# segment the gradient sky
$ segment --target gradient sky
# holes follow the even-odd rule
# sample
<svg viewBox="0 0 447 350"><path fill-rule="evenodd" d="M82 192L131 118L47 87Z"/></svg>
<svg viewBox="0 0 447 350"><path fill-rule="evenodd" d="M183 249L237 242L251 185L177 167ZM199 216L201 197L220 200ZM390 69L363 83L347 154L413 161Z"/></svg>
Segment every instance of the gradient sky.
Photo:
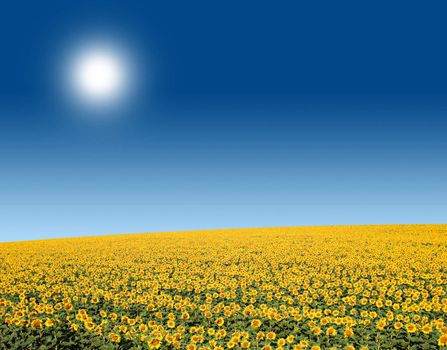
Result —
<svg viewBox="0 0 447 350"><path fill-rule="evenodd" d="M308 2L212 1L144 2L110 1L46 1L2 4L0 10L0 241L117 233L239 227L388 223L447 223L447 64L445 2ZM99 123L86 119L63 102L57 84L57 58L79 35L99 30L128 41L141 63L141 84L130 105L119 111L119 118Z"/></svg>

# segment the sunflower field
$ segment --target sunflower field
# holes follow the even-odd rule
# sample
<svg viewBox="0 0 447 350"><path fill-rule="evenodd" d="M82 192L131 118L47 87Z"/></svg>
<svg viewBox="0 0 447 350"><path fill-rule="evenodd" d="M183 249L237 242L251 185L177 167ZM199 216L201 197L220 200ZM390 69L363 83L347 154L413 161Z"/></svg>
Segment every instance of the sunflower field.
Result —
<svg viewBox="0 0 447 350"><path fill-rule="evenodd" d="M447 348L447 225L367 225L359 226L294 227L136 234L6 243L0 243L0 349L254 349L430 349Z"/></svg>

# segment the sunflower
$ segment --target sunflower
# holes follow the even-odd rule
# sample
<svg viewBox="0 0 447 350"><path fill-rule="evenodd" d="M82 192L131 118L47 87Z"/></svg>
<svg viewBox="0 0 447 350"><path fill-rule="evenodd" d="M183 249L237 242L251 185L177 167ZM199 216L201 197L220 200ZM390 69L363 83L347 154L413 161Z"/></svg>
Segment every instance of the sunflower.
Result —
<svg viewBox="0 0 447 350"><path fill-rule="evenodd" d="M92 322L85 322L84 324L85 328L89 331L93 330L95 328L95 324Z"/></svg>
<svg viewBox="0 0 447 350"><path fill-rule="evenodd" d="M160 339L156 338L154 338L152 339L147 342L150 349L156 349L160 348L161 344L161 343Z"/></svg>
<svg viewBox="0 0 447 350"><path fill-rule="evenodd" d="M261 321L258 319L253 319L251 322L251 327L255 328L255 329L260 327L262 325L262 321Z"/></svg>
<svg viewBox="0 0 447 350"><path fill-rule="evenodd" d="M119 334L115 333L113 333L113 332L109 334L109 339L112 341L110 342L119 343L121 340L121 336Z"/></svg>
<svg viewBox="0 0 447 350"><path fill-rule="evenodd" d="M424 334L428 334L432 332L432 326L429 324L424 325L421 329L421 330Z"/></svg>
<svg viewBox="0 0 447 350"><path fill-rule="evenodd" d="M286 340L283 338L279 338L277 344L278 342L278 346L282 346L286 345Z"/></svg>
<svg viewBox="0 0 447 350"><path fill-rule="evenodd" d="M441 346L447 346L447 334L443 334L439 337L438 341L438 345Z"/></svg>
<svg viewBox="0 0 447 350"><path fill-rule="evenodd" d="M377 321L376 328L379 330L384 330L384 329L386 325L386 321L385 319L381 319L378 323Z"/></svg>
<svg viewBox="0 0 447 350"><path fill-rule="evenodd" d="M261 331L257 333L256 336L256 340L263 340L266 336L264 332Z"/></svg>
<svg viewBox="0 0 447 350"><path fill-rule="evenodd" d="M411 324L407 324L405 327L408 333L413 333L417 331L417 328L415 324L413 323L409 323Z"/></svg>
<svg viewBox="0 0 447 350"><path fill-rule="evenodd" d="M241 347L244 348L250 348L251 343L247 340L243 340L241 343Z"/></svg>
<svg viewBox="0 0 447 350"><path fill-rule="evenodd" d="M315 335L318 335L322 333L322 329L319 327L315 327L312 329L312 333Z"/></svg>
<svg viewBox="0 0 447 350"><path fill-rule="evenodd" d="M353 331L351 328L346 328L344 334L345 337L349 337L353 336L354 332Z"/></svg>
<svg viewBox="0 0 447 350"><path fill-rule="evenodd" d="M231 340L226 343L226 348L230 348L230 349L234 348L237 344L237 343Z"/></svg>
<svg viewBox="0 0 447 350"><path fill-rule="evenodd" d="M337 330L335 328L331 327L329 327L326 331L326 335L331 336L335 336L337 334Z"/></svg>
<svg viewBox="0 0 447 350"><path fill-rule="evenodd" d="M37 329L42 329L43 327L42 321L40 319L36 319L31 322L31 327Z"/></svg>
<svg viewBox="0 0 447 350"><path fill-rule="evenodd" d="M393 325L396 330L398 330L402 328L403 327L403 323L399 321L397 322L395 322L394 325Z"/></svg>
<svg viewBox="0 0 447 350"><path fill-rule="evenodd" d="M293 342L295 338L295 336L293 335L289 335L286 339L289 344L292 343L293 343Z"/></svg>

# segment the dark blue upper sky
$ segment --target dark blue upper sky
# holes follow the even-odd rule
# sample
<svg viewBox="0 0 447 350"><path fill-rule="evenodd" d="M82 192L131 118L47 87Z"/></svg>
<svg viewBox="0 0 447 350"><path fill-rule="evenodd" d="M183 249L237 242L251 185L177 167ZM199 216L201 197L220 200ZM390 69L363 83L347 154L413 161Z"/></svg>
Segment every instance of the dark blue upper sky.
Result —
<svg viewBox="0 0 447 350"><path fill-rule="evenodd" d="M317 2L203 1L190 2L106 1L39 1L26 4L11 2L0 5L0 239L4 240L140 231L317 224L445 222L447 209L446 140L447 85L446 8L443 2ZM132 104L117 122L104 123L74 122L77 113L65 105L54 82L56 59L79 35L99 29L128 40L142 62L141 85Z"/></svg>

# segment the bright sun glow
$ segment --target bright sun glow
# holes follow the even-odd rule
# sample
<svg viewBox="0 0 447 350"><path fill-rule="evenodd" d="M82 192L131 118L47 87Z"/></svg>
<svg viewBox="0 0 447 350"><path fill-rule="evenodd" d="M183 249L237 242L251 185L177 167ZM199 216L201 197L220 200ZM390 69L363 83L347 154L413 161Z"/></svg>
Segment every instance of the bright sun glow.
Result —
<svg viewBox="0 0 447 350"><path fill-rule="evenodd" d="M130 81L130 70L129 63L124 54L117 49L109 46L95 44L81 48L73 56L70 61L68 74L69 82L72 91L76 97L81 103L96 107L106 107L114 105L122 100L128 92Z"/></svg>

